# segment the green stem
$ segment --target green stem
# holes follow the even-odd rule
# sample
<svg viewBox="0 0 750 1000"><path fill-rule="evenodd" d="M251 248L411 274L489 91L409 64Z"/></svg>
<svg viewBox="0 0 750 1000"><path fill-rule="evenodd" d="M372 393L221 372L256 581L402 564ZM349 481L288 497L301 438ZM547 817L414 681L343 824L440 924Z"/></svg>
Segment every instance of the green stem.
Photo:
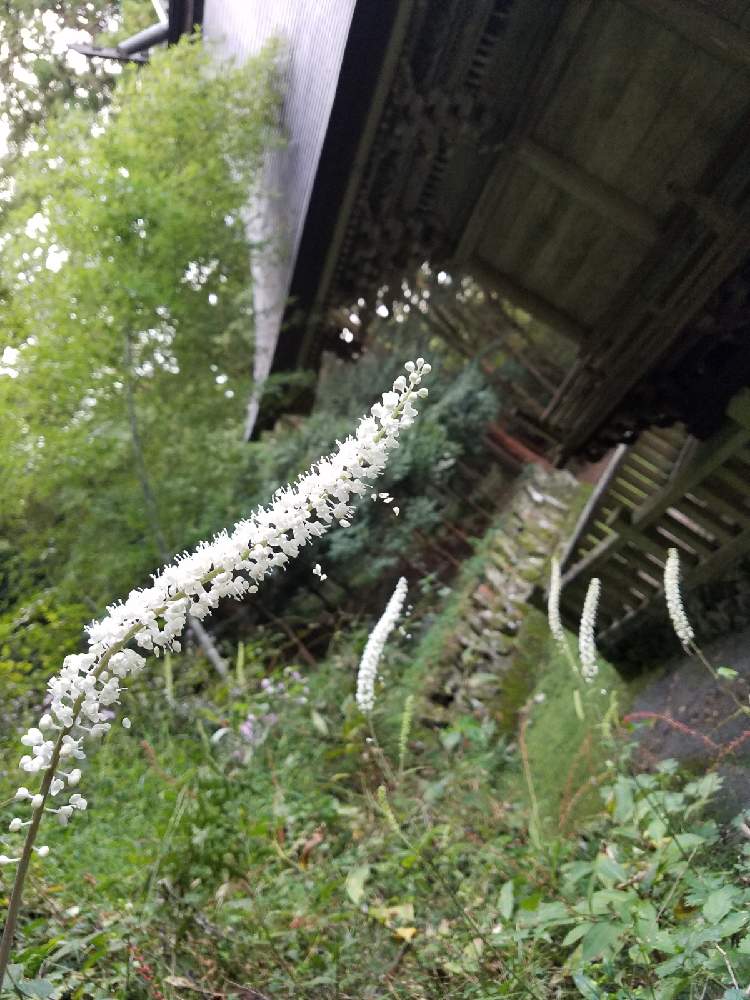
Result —
<svg viewBox="0 0 750 1000"><path fill-rule="evenodd" d="M31 823L28 829L12 890L0 945L0 991L1 991L9 962L12 945L23 895L23 890L33 851L33 847L38 833L52 781L60 759L64 736L70 734L76 723L71 726L63 728L60 732L55 745L50 763L45 771L39 793L43 798L41 805L34 812ZM103 656L93 673L94 677L98 678L112 657L128 643L143 626L139 623L131 628L122 640L111 647ZM83 701L83 695L80 695L73 707L73 715L76 720Z"/></svg>
<svg viewBox="0 0 750 1000"><path fill-rule="evenodd" d="M371 738L371 744L380 765L382 773L388 782L393 786L397 784L396 777L385 753L379 743L371 716L368 712L367 718L368 726Z"/></svg>
<svg viewBox="0 0 750 1000"><path fill-rule="evenodd" d="M64 731L58 737L50 764L44 776L40 790L44 801L34 812L27 834L12 890L6 919L0 946L0 991L1 991L8 964L18 916L22 900L23 890L33 851L33 847L40 825L48 792L60 757Z"/></svg>

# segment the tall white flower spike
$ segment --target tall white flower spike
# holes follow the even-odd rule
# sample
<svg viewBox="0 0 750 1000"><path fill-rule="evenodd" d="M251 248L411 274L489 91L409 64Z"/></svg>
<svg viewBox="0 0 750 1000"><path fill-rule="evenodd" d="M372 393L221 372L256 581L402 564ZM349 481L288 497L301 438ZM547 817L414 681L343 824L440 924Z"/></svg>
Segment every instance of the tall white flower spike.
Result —
<svg viewBox="0 0 750 1000"><path fill-rule="evenodd" d="M382 616L371 632L360 662L357 681L356 702L362 713L368 715L373 711L375 700L375 686L378 668L385 644L401 614L407 593L407 581L402 576L399 580Z"/></svg>
<svg viewBox="0 0 750 1000"><path fill-rule="evenodd" d="M675 633L685 647L694 639L695 635L685 612L680 591L680 570L678 549L670 547L664 571L664 587L665 597L669 614Z"/></svg>
<svg viewBox="0 0 750 1000"><path fill-rule="evenodd" d="M42 811L49 795L58 796L67 786L77 786L81 776L80 768L60 770L62 758L85 759L84 743L109 731L113 708L118 703L124 681L142 671L146 657L128 646L132 642L145 651L180 650L179 638L189 615L202 620L226 596L237 598L254 593L266 575L291 561L306 543L326 533L334 525L348 526L354 513L353 500L370 492L370 483L384 471L390 452L399 446L399 433L412 424L417 414L413 401L428 394L419 384L432 368L421 358L406 364L406 371L360 421L354 433L294 483L276 492L269 507L261 508L209 542L202 543L191 553L184 553L154 576L151 587L133 590L124 602L110 606L105 618L88 626L89 651L66 657L60 672L49 681L50 708L20 742L30 751L21 758L20 767L29 775L42 775L40 791L32 794L24 785L16 794L17 802L29 801L33 811ZM55 812L64 825L77 810L86 809L86 800L76 793ZM32 820L30 835L32 843L39 823ZM130 729L130 719L124 718L121 725Z"/></svg>
<svg viewBox="0 0 750 1000"><path fill-rule="evenodd" d="M257 591L260 581L275 568L283 566L309 541L326 533L335 523L347 527L355 510L349 501L370 491L370 483L384 471L390 451L398 447L400 431L411 425L418 414L413 401L428 394L419 384L432 369L420 358L405 365L406 372L359 423L354 434L290 486L276 492L271 504L237 523L231 532L223 532L155 574L151 587L132 591L124 603L109 606L106 618L89 626L89 652L66 657L61 672L49 681L50 709L21 741L32 752L23 756L19 766L29 774L42 776L38 793L21 786L15 796L18 802L31 801L32 816L20 856L0 855L0 866L18 865L0 942L0 990L8 964L25 881L33 851L45 858L49 846L34 847L48 796L62 790L64 772L57 773L62 758L84 759L83 742L110 730L111 709L119 700L122 681L144 669L145 657L127 647L132 641L146 651L180 650L179 638L189 615L202 620L225 596L239 597ZM51 810L65 826L76 811L86 810L87 800L75 792L67 804Z"/></svg>
<svg viewBox="0 0 750 1000"><path fill-rule="evenodd" d="M558 645L565 646L565 636L560 613L561 575L559 560L553 557L551 561L549 586L548 591L548 622L551 633Z"/></svg>
<svg viewBox="0 0 750 1000"><path fill-rule="evenodd" d="M601 584L599 578L593 578L590 582L585 599L582 614L579 630L579 651L582 677L587 681L592 681L598 672L597 655L594 636L597 611L601 588Z"/></svg>

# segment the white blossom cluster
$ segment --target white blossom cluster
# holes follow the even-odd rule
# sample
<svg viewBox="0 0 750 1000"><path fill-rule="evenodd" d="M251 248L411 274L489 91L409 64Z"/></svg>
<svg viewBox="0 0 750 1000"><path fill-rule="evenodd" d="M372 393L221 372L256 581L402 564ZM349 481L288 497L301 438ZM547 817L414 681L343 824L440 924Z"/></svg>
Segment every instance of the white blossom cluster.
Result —
<svg viewBox="0 0 750 1000"><path fill-rule="evenodd" d="M432 368L421 358L405 365L406 371L360 421L354 433L294 483L276 492L269 507L261 508L215 538L182 555L155 575L151 587L133 590L124 602L109 607L107 617L88 626L89 652L66 657L60 673L49 681L49 709L21 740L30 752L21 758L20 768L31 775L42 774L41 788L36 794L21 786L15 799L30 802L33 814L42 809L55 813L64 825L76 811L86 809L86 800L76 793L57 808L46 807L47 800L78 784L82 772L76 767L66 771L65 765L85 758L84 740L107 733L123 680L139 673L146 663L143 655L126 647L132 640L145 651L180 650L179 638L189 615L203 620L225 595L237 598L256 592L261 581L270 571L286 565L307 542L326 533L335 524L347 527L354 512L352 501L369 493L369 483L383 472L390 452L398 446L399 432L412 424L417 414L413 401L428 394L419 384ZM14 818L9 826L12 833L33 822ZM18 861L0 854L0 864Z"/></svg>
<svg viewBox="0 0 750 1000"><path fill-rule="evenodd" d="M399 619L407 593L407 580L401 576L382 616L371 632L360 662L357 681L356 700L358 707L363 714L370 714L374 708L375 696L375 686L379 662L387 639Z"/></svg>
<svg viewBox="0 0 750 1000"><path fill-rule="evenodd" d="M664 571L664 591L669 614L675 633L682 643L684 647L694 639L695 634L685 612L680 591L680 570L678 549L670 547Z"/></svg>
<svg viewBox="0 0 750 1000"><path fill-rule="evenodd" d="M579 651L582 677L587 681L592 681L598 672L597 655L594 636L597 611L601 588L601 584L599 578L593 578L590 582L585 599L579 629Z"/></svg>
<svg viewBox="0 0 750 1000"><path fill-rule="evenodd" d="M553 558L551 562L549 587L548 592L548 621L550 630L557 644L565 647L565 636L560 613L561 577L560 565L557 558Z"/></svg>

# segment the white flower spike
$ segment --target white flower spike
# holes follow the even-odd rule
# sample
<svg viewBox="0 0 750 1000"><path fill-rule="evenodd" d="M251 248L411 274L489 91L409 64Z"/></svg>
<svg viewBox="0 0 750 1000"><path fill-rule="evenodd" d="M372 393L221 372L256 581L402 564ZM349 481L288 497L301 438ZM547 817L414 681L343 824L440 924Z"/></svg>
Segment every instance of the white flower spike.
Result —
<svg viewBox="0 0 750 1000"><path fill-rule="evenodd" d="M594 635L596 617L601 588L601 584L599 578L593 578L590 582L585 599L579 630L579 650L581 665L581 674L584 680L591 682L598 672L597 656Z"/></svg>
<svg viewBox="0 0 750 1000"><path fill-rule="evenodd" d="M357 704L363 714L369 714L373 711L375 700L375 685L378 667L385 644L401 613L407 593L407 580L401 577L381 618L371 632L360 662L357 683L356 698Z"/></svg>
<svg viewBox="0 0 750 1000"><path fill-rule="evenodd" d="M553 558L551 562L548 595L548 620L550 631L557 644L565 647L565 636L560 614L561 574L560 565L557 558Z"/></svg>
<svg viewBox="0 0 750 1000"><path fill-rule="evenodd" d="M685 647L694 639L695 635L685 612L680 591L680 570L678 549L670 547L664 571L664 587L665 597L669 614L675 633Z"/></svg>
<svg viewBox="0 0 750 1000"><path fill-rule="evenodd" d="M59 795L66 787L73 788L80 782L81 770L58 767L64 757L68 764L85 758L84 743L109 731L114 707L118 704L124 680L142 671L146 657L127 646L132 642L148 653L176 649L188 616L204 619L225 596L237 598L256 592L262 579L275 569L286 565L306 543L325 534L334 525L347 526L354 513L353 501L372 492L372 483L385 469L390 452L398 447L400 432L411 425L418 414L413 403L428 392L419 386L431 367L421 359L407 364L405 372L360 421L354 433L291 485L277 491L270 504L188 553L184 553L154 576L150 587L133 590L124 602L110 606L106 618L88 626L89 652L65 657L61 671L48 682L49 706L35 727L30 728L20 741L30 751L21 758L20 767L30 775L41 774L41 788L36 794L21 786L14 797L20 802L29 802L33 810L42 809L49 795ZM53 811L64 826L77 810L86 810L87 800L75 792L66 803ZM129 730L130 719L122 718L122 725ZM326 579L318 565L315 574Z"/></svg>

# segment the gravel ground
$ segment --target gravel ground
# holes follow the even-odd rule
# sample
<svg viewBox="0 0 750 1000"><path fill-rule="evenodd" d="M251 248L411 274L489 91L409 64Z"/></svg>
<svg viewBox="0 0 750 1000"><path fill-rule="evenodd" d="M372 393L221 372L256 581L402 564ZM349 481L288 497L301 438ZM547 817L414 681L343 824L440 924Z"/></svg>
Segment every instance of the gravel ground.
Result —
<svg viewBox="0 0 750 1000"><path fill-rule="evenodd" d="M740 675L733 680L715 681L705 666L693 658L679 654L665 666L659 675L647 681L635 699L630 715L643 712L657 714L670 720L659 719L639 730L638 763L647 767L664 758L674 758L698 771L716 767L725 782L716 802L716 814L722 818L730 818L750 805L750 628L712 642L703 651L713 667L731 667ZM749 709L748 714L738 711L737 700Z"/></svg>

